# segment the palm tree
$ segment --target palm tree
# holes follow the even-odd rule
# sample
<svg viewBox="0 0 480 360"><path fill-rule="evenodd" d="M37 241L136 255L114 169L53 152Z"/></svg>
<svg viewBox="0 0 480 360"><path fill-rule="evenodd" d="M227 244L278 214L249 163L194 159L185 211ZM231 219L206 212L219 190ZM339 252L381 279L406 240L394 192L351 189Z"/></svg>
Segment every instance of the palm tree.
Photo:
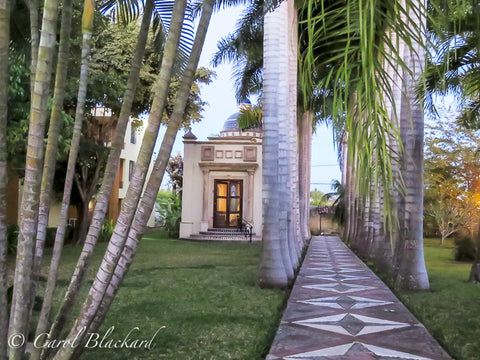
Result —
<svg viewBox="0 0 480 360"><path fill-rule="evenodd" d="M420 43L414 41L412 50L405 46L404 60L411 72L404 71L403 82L403 94L400 111L400 130L403 147L401 168L400 172L405 185L405 190L400 207L400 228L405 230L400 233L399 249L396 255L398 270L396 274L396 285L402 288L424 290L429 288L429 282L426 270L423 251L423 141L424 133L423 106L410 94L414 93L413 88L423 72L425 61L425 53ZM426 15L417 16L413 15L412 19L417 19L416 24L421 24L426 21Z"/></svg>
<svg viewBox="0 0 480 360"><path fill-rule="evenodd" d="M71 188L73 179L69 178L70 182L66 182L66 186L63 199L64 207L62 213L61 223L57 230L54 247L44 299L40 316L37 326L36 335L44 333L47 329L49 322L48 320L51 308L57 275L61 252L63 245L65 228L67 217L67 212L70 196ZM130 112L135 86L138 78L141 61L144 51L150 23L151 14L153 7L153 1L148 1L145 7L145 15L141 27L137 49L137 53L133 63L129 84L127 84L127 94L124 98L123 106L130 106L127 111L122 112L123 117L129 119L124 114ZM38 359L41 354L41 349L35 348L31 355L31 359ZM114 173L117 171L113 169L114 165L110 164L110 171ZM119 123L124 122L126 127L126 121L120 117ZM113 149L112 153L119 153L118 149ZM73 159L69 161L71 167ZM70 172L70 176L74 175ZM123 140L124 131L122 137Z"/></svg>
<svg viewBox="0 0 480 360"><path fill-rule="evenodd" d="M239 100L247 98L251 94L261 93L262 87L263 51L264 0L255 0L250 3L238 23L238 25L234 32L224 37L218 41L217 46L218 50L212 58L211 63L214 67L218 66L222 63L227 61L233 64L233 77L235 81L236 91L236 96Z"/></svg>
<svg viewBox="0 0 480 360"><path fill-rule="evenodd" d="M61 25L60 42L59 48L52 108L49 127L47 144L45 152L45 158L41 185L38 224L35 249L35 255L33 273L33 282L32 301L35 295L36 280L38 281L46 236L51 198L58 148L58 139L63 120L62 114L65 89L65 85L67 81L67 75L69 48L72 17L72 0L63 1Z"/></svg>
<svg viewBox="0 0 480 360"><path fill-rule="evenodd" d="M163 89L156 88L155 95L149 119L148 126L136 164L133 171L132 179L113 234L94 283L84 304L80 314L71 330L71 334L77 334L79 329L85 327L88 331L101 322L97 316L108 286L112 279L114 272L126 243L126 239L137 211L137 207L151 157L156 136L152 130L158 131L159 126L166 100L160 96ZM180 124L193 80L206 33L213 8L213 0L204 2L202 14L188 65L184 72L185 76L177 100L182 108L175 109L176 116L169 121L173 124L167 128L163 148L170 147L165 159L165 151L160 150L157 164L163 164L163 170L159 173L154 166L153 174L161 178L166 167L176 133ZM59 349L55 359L67 359L78 354L73 352L80 349ZM183 22L183 16L173 17L169 33L175 28L173 24ZM165 56L175 53L176 47L165 48ZM164 65L163 61L159 79L162 79ZM148 217L153 207L153 202L149 212L143 214ZM180 26L176 26L177 32L180 33ZM139 230L142 231L146 220ZM159 183L154 192L158 192ZM177 8L183 6L176 3ZM174 11L174 15L178 15L178 11ZM146 198L152 197L145 193ZM157 82L157 88L162 83ZM137 212L142 213L141 207ZM109 304L103 307L108 309Z"/></svg>
<svg viewBox="0 0 480 360"><path fill-rule="evenodd" d="M7 358L8 309L7 291L8 289L7 276L7 247L8 249L7 236L6 200L7 192L7 152L6 145L7 113L8 109L7 96L7 89L5 85L0 88L0 359L6 360ZM8 84L8 53L10 37L9 35L10 13L10 4L9 0L1 0L0 6L0 83L4 84Z"/></svg>
<svg viewBox="0 0 480 360"><path fill-rule="evenodd" d="M27 155L20 218L16 266L15 270L13 294L9 334L27 334L30 310L30 297L31 287L30 283L32 272L34 254L34 240L36 235L40 187L44 150L43 142L47 112L48 91L52 72L52 60L56 37L56 27L58 8L58 0L45 0L44 13L42 25L33 95L31 100L30 121L27 150ZM23 357L24 347L8 349L10 359L19 359Z"/></svg>
<svg viewBox="0 0 480 360"><path fill-rule="evenodd" d="M172 149L175 138L184 117L185 109L194 78L210 19L214 6L214 0L203 2L202 13L188 64L183 74L179 91L176 98L173 112L168 122L166 133L161 144L158 156L156 160L137 211L134 215L134 219L120 257L117 263L104 295L101 303L96 312L95 317L88 328L88 332L97 331L103 321L106 314L112 303L119 288L120 284L126 275L136 253L139 241L147 223L149 217L154 207L156 195L161 184L170 158ZM91 289L97 289L105 279L102 279L102 281L93 285Z"/></svg>
<svg viewBox="0 0 480 360"><path fill-rule="evenodd" d="M263 214L263 249L258 278L261 287L285 287L293 275L293 271L285 237L281 237L280 215L286 216L286 212L278 214L283 211L278 197L285 196L280 185L279 172L279 160L280 122L286 123L280 116L288 114L288 81L281 81L280 77L288 72L288 46L287 42L288 36L288 6L284 3L274 11L266 14L264 18L264 61L263 84L263 125L264 129L263 148L263 201L264 205ZM278 56L279 51L283 50L284 56ZM288 130L282 127L283 132ZM283 218L284 224L287 219Z"/></svg>
<svg viewBox="0 0 480 360"><path fill-rule="evenodd" d="M138 42L135 53L123 103L109 155L103 181L100 189L88 233L82 251L59 312L49 334L50 338L57 338L62 330L69 315L83 280L90 259L98 239L99 234L108 206L108 202L119 163L120 153L123 146L124 136L129 117L139 73L146 44L150 17L144 16ZM170 81L181 33L181 29L186 7L186 1L180 0L175 2L172 14L173 19L170 26L159 75L154 90L156 103L161 109L157 115L158 120L150 115L157 123L149 121L149 134L148 145L152 148L145 151L152 153L155 136L158 129L163 109L165 105ZM144 164L151 159L149 158L143 157ZM144 185L142 181L140 188ZM142 143L143 152L145 150Z"/></svg>

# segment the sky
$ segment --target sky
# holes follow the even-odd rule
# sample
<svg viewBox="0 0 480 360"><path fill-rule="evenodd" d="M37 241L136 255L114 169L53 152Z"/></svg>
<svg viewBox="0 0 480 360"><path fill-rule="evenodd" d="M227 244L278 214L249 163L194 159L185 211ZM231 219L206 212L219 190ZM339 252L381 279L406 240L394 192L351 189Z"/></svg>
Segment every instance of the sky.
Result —
<svg viewBox="0 0 480 360"><path fill-rule="evenodd" d="M201 98L208 103L203 113L203 121L192 125L192 132L197 136L198 140L207 140L207 136L218 135L225 121L229 116L237 111L237 107L234 92L234 82L231 77L232 69L231 64L224 64L214 69L216 76L212 83L201 87ZM330 185L333 179L341 180L341 174L337 162L337 154L333 144L332 129L321 125L312 139L312 166L311 189L317 189L324 192L328 192L332 189ZM217 48L217 41L222 37L233 31L237 20L241 15L242 7L224 9L214 14L211 21L200 60L199 66L211 68L210 61ZM172 154L183 153L183 145L182 138L184 134L183 129L177 135ZM162 127L161 139L166 127Z"/></svg>

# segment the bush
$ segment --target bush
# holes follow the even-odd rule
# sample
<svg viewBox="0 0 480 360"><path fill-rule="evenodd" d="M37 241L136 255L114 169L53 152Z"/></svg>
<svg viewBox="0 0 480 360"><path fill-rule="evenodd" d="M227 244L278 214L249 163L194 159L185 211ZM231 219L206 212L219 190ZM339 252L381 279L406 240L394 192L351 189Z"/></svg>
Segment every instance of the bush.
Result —
<svg viewBox="0 0 480 360"><path fill-rule="evenodd" d="M168 231L169 237L174 238L178 238L181 219L181 200L179 194L175 193L171 193L168 197L166 196L157 196L157 209L159 214L160 220L160 225L163 229Z"/></svg>
<svg viewBox="0 0 480 360"><path fill-rule="evenodd" d="M476 247L475 242L469 237L464 237L456 240L455 241L454 257L456 261L472 261L475 259Z"/></svg>
<svg viewBox="0 0 480 360"><path fill-rule="evenodd" d="M110 239L113 233L115 226L115 222L112 220L104 220L102 227L100 232L98 241L101 242L108 242Z"/></svg>
<svg viewBox="0 0 480 360"><path fill-rule="evenodd" d="M18 237L19 228L18 225L8 225L7 230L7 252L10 253L16 253Z"/></svg>

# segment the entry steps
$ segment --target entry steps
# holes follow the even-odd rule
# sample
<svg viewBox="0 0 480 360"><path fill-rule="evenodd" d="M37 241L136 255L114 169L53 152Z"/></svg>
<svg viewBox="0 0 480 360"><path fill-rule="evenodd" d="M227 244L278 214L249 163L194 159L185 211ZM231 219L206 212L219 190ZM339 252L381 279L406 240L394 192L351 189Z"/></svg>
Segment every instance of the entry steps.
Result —
<svg viewBox="0 0 480 360"><path fill-rule="evenodd" d="M242 231L236 228L210 228L205 232L201 232L198 234L193 234L188 238L193 240L214 241L244 241L246 242L251 241L249 235ZM252 235L252 241L260 241L262 240L260 236L256 236L254 232Z"/></svg>

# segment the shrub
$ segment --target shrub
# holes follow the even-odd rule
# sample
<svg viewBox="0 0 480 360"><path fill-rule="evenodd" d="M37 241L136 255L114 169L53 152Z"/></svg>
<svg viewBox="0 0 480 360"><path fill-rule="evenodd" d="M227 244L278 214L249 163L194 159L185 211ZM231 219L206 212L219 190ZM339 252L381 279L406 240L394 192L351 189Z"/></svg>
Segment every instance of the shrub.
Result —
<svg viewBox="0 0 480 360"><path fill-rule="evenodd" d="M113 233L115 225L115 222L112 220L104 220L102 227L100 232L98 241L101 242L108 242L110 239Z"/></svg>
<svg viewBox="0 0 480 360"><path fill-rule="evenodd" d="M180 196L176 193L172 193L169 197L161 196L157 196L157 209L159 214L160 220L160 225L163 229L168 231L169 237L174 238L178 238L181 219L181 203Z"/></svg>
<svg viewBox="0 0 480 360"><path fill-rule="evenodd" d="M473 261L475 258L476 249L475 242L469 237L463 237L454 241L455 242L454 257L456 261Z"/></svg>

